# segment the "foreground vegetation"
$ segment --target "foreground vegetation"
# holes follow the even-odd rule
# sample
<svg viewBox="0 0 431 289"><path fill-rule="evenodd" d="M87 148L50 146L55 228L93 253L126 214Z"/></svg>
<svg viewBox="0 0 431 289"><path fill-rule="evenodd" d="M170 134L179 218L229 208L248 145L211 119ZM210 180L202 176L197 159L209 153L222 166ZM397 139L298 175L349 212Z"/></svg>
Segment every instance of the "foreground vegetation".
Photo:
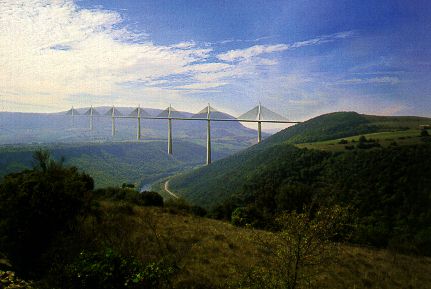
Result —
<svg viewBox="0 0 431 289"><path fill-rule="evenodd" d="M0 253L0 285L7 288L227 288L428 288L431 284L431 258L408 256L384 250L377 250L344 244L344 236L352 230L348 209L337 206L329 208L304 208L301 213L295 210L280 212L273 223L275 227L270 231L262 231L252 228L240 213L232 220L233 224L201 217L207 213L202 208L191 206L181 200L166 202L157 193L145 192L141 194L125 185L121 188L107 188L94 190L94 183L89 175L50 159L49 154L40 150L35 156L35 168L6 176L0 184Z"/></svg>

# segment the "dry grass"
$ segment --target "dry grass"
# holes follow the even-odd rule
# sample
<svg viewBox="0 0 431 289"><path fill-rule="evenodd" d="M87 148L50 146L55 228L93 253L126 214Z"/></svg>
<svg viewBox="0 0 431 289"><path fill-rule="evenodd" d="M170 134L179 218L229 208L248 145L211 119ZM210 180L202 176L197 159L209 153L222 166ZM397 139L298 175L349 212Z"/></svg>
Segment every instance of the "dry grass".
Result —
<svg viewBox="0 0 431 289"><path fill-rule="evenodd" d="M103 210L112 213L103 214L101 223L109 236L108 242L145 260L157 258L167 252L174 255L180 268L179 273L175 278L176 288L196 286L192 288L226 288L228 283L233 283L241 279L245 273L265 257L256 244L256 236L270 240L271 233L234 227L229 223L193 216L179 212L173 213L169 209L133 207L119 209L129 213L120 212L121 218L112 212L118 211L117 205L110 203L102 203ZM431 288L431 258L395 255L385 250L377 250L347 245L341 245L340 253L334 260L334 264L318 277L318 288ZM88 225L93 222L88 219Z"/></svg>

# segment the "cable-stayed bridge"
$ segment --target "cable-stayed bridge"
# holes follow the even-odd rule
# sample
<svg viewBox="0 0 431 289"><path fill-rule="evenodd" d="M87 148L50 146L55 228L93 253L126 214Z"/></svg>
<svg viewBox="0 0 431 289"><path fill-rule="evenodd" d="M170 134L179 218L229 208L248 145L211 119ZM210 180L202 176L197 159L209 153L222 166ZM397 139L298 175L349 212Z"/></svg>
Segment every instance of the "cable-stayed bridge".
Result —
<svg viewBox="0 0 431 289"><path fill-rule="evenodd" d="M223 118L217 117L220 112L214 108L209 104L203 109L197 113L191 116L185 116L180 112L176 110L171 106L168 107L156 116L151 115L139 106L132 110L132 112L126 115L122 113L114 106L104 113L101 113L91 106L86 112L81 113L73 107L65 113L72 117L72 126L74 126L76 116L84 116L89 118L89 126L90 130L94 130L94 117L111 117L111 126L112 136L116 135L116 119L120 119L124 118L131 119L136 119L137 123L136 128L136 140L142 140L141 127L141 120L149 119L156 120L168 120L167 134L168 140L167 154L173 154L172 121L203 121L207 122L206 160L207 165L211 163L211 122L236 122L257 123L257 142L260 143L262 139L262 134L261 130L262 123L286 123L295 124L300 122L289 120L283 116L270 110L259 103L257 106L236 118L235 117L229 118L225 117ZM216 118L211 116L216 115ZM223 113L221 115L227 115Z"/></svg>

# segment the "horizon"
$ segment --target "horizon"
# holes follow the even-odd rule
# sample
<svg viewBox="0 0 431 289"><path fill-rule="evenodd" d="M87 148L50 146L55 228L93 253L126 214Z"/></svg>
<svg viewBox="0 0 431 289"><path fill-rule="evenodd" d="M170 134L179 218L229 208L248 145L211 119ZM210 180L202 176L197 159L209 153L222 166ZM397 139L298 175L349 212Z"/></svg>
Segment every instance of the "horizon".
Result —
<svg viewBox="0 0 431 289"><path fill-rule="evenodd" d="M427 16L431 9L431 5L425 1L357 1L342 3L335 1L272 1L265 3L256 1L246 6L242 1L233 3L207 0L204 5L198 1L133 1L63 0L52 2L45 0L21 1L4 0L0 9L0 59L3 68L0 74L0 111L45 113L60 112L67 107L94 106L111 103L117 106L135 107L140 103L142 107L156 109L172 104L179 111L198 111L210 101L220 111L236 116L255 106L258 102L292 120L302 121L322 114L339 111L353 111L363 114L431 117L431 66L429 53L431 20Z"/></svg>

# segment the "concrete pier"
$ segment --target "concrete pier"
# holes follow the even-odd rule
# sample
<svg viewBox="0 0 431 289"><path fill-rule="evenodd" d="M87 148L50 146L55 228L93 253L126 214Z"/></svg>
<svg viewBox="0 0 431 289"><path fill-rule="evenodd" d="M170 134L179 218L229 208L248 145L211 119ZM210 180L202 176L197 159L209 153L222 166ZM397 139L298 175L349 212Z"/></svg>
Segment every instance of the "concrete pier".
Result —
<svg viewBox="0 0 431 289"><path fill-rule="evenodd" d="M112 137L116 136L115 135L115 108L113 105L112 110L112 116L111 114L112 120Z"/></svg>
<svg viewBox="0 0 431 289"><path fill-rule="evenodd" d="M172 155L173 154L172 145L172 127L171 110L171 104L168 108L168 154Z"/></svg>
<svg viewBox="0 0 431 289"><path fill-rule="evenodd" d="M207 148L206 165L212 164L211 163L211 136L210 111L210 104L208 104L207 111Z"/></svg>
<svg viewBox="0 0 431 289"><path fill-rule="evenodd" d="M141 138L141 111L140 106L138 106L137 111L137 140L140 140Z"/></svg>

